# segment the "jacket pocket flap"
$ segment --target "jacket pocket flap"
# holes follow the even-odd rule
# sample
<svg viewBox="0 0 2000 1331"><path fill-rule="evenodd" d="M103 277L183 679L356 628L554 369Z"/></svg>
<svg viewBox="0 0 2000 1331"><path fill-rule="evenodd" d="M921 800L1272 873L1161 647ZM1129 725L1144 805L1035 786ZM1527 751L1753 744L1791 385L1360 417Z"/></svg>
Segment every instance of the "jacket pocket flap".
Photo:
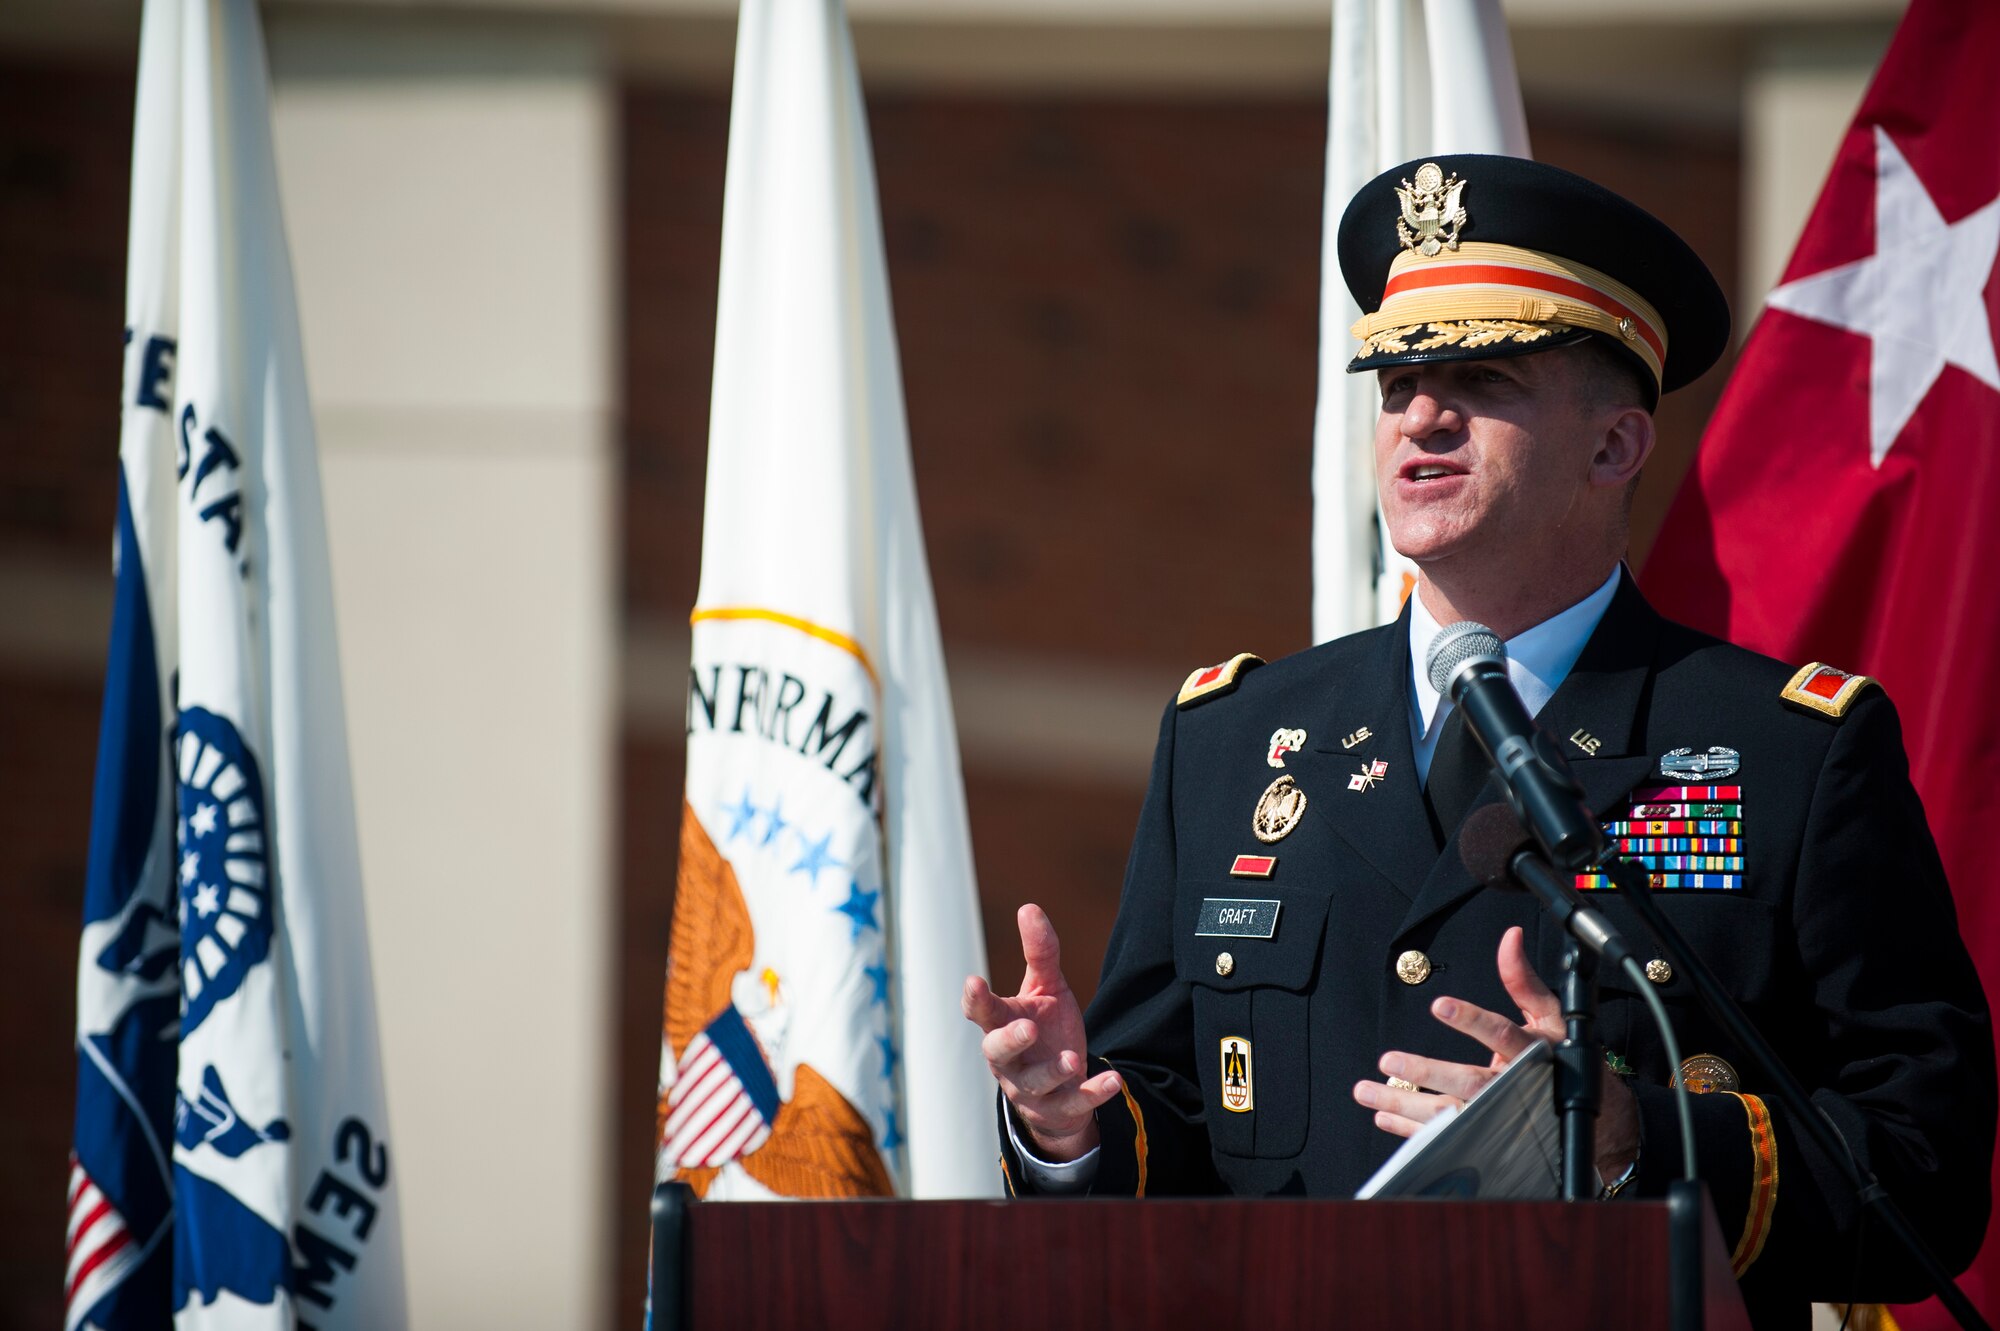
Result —
<svg viewBox="0 0 2000 1331"><path fill-rule="evenodd" d="M1322 945L1330 902L1326 896L1314 894L1287 895L1268 891L1257 897L1198 896L1190 902L1177 931L1175 952L1178 978L1226 993L1259 986L1302 992L1312 981Z"/></svg>

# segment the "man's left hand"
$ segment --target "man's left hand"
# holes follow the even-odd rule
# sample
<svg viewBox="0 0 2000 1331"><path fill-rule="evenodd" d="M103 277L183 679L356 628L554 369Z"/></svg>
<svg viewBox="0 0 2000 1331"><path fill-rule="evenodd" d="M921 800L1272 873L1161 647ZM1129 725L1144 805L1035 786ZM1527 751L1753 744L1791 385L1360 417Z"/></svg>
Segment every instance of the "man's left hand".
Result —
<svg viewBox="0 0 2000 1331"><path fill-rule="evenodd" d="M1409 1137L1447 1105L1460 1107L1536 1041L1559 1043L1565 1034L1560 1002L1527 961L1523 931L1516 926L1503 934L1498 953L1498 971L1504 988L1520 1010L1520 1023L1458 999L1442 996L1432 1004L1432 1013L1447 1026L1473 1038L1492 1052L1486 1065L1445 1062L1399 1051L1385 1053L1377 1065L1385 1075L1421 1089L1403 1089L1385 1082L1361 1081L1353 1089L1355 1101L1375 1111L1375 1125L1398 1136ZM1603 1179L1618 1179L1638 1155L1639 1129L1636 1101L1629 1088L1606 1067L1602 1075L1601 1105L1596 1134L1596 1166Z"/></svg>

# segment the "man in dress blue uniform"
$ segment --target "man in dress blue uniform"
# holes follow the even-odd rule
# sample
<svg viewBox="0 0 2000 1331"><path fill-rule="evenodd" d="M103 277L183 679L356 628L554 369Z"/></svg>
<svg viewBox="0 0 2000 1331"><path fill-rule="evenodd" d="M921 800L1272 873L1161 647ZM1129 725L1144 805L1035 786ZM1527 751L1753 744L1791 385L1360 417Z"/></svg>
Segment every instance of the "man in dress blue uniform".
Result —
<svg viewBox="0 0 2000 1331"><path fill-rule="evenodd" d="M1859 1161L1881 1178L1954 1270L1970 1262L1986 1226L1996 1095L1989 1015L1907 767L1895 708L1871 680L1816 663L1797 670L1660 619L1623 569L1631 493L1654 442L1653 405L1712 366L1727 340L1728 308L1706 267L1669 227L1583 178L1523 159L1464 155L1407 163L1362 188L1340 222L1340 265L1364 314L1353 371L1374 371L1381 386L1375 470L1390 539L1422 572L1400 620L1264 665L1248 654L1194 672L1167 710L1097 997L1086 1017L1063 979L1055 931L1036 905L1020 910L1025 982L1011 998L972 977L963 1000L1000 1087L1002 1165L1015 1195L1350 1195L1422 1122L1469 1097L1533 1042L1561 1039L1560 1006L1540 977L1556 975L1563 939L1526 895L1482 890L1456 852L1461 820L1500 795L1460 714L1431 688L1422 664L1440 625L1476 619L1505 638L1513 684L1569 758L1591 806L1623 849L1645 860L1660 905L1798 1073ZM1693 1089L1698 1161L1758 1325L1803 1325L1810 1300L1910 1299L1926 1291L1885 1235L1861 1248L1852 1192L1662 957L1645 968L1692 1056L1674 1068L1626 978L1605 976L1601 1028L1608 1049L1596 1166L1609 1194L1657 1195L1682 1169L1669 1086ZM1600 903L1629 939L1648 936L1614 892Z"/></svg>

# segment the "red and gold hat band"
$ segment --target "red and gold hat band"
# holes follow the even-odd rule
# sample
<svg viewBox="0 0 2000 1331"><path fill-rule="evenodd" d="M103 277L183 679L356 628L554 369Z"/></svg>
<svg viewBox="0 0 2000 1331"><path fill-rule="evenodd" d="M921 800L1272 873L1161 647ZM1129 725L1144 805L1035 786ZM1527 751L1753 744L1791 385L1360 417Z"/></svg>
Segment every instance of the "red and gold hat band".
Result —
<svg viewBox="0 0 2000 1331"><path fill-rule="evenodd" d="M1657 310L1628 287L1593 268L1522 247L1468 241L1430 258L1408 249L1393 259L1380 310L1357 321L1351 332L1366 343L1362 355L1409 351L1411 337L1429 327L1433 342L1476 346L1503 340L1530 342L1562 329L1582 328L1606 334L1640 357L1659 382L1667 350L1667 332Z"/></svg>

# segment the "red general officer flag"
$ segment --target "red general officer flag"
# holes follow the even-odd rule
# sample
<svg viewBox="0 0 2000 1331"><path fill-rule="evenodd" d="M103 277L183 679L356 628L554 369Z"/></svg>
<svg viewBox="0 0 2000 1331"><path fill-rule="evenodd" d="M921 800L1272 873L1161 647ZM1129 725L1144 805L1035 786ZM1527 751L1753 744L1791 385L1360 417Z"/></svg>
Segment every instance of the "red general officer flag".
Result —
<svg viewBox="0 0 2000 1331"><path fill-rule="evenodd" d="M1914 0L1858 111L1789 265L1752 334L1644 572L1648 594L1667 615L1789 661L1821 660L1878 678L1899 707L1918 788L1953 885L1963 934L1991 994L2000 994L2000 874L1989 835L2000 817L2000 633L1991 573L2000 562L2000 373L1995 350L1995 260L2000 247L2000 107L1992 95L1994 53L2000 50L2000 5L1969 0ZM2000 1310L2000 1247L1991 1238L1962 1285L1988 1316ZM1906 1328L1949 1325L1936 1303L1901 1313Z"/></svg>

